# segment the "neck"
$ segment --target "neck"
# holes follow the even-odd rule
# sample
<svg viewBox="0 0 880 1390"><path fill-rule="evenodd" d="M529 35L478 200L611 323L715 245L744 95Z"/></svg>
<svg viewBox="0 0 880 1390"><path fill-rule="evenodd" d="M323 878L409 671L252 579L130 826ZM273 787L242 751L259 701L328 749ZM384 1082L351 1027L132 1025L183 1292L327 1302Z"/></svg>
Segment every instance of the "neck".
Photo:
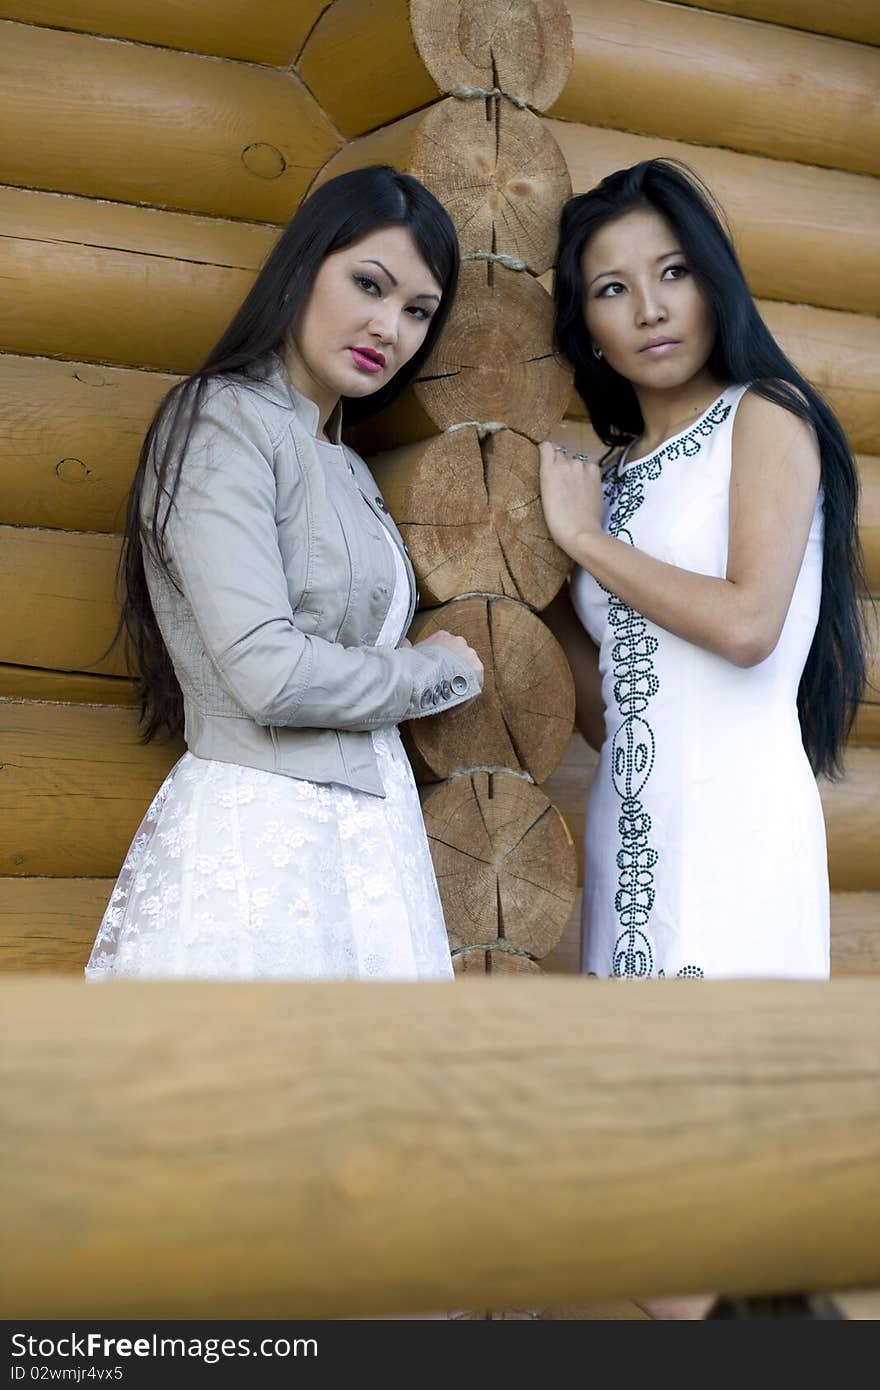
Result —
<svg viewBox="0 0 880 1390"><path fill-rule="evenodd" d="M634 387L644 422L643 432L636 442L639 452L650 452L674 435L686 428L689 423L698 418L719 395L725 386L704 370L683 385L667 389L655 389L638 386Z"/></svg>
<svg viewBox="0 0 880 1390"><path fill-rule="evenodd" d="M292 384L297 391L315 404L320 412L316 436L320 439L327 440L326 425L339 400L338 394L323 384L310 372L294 344L287 341L278 351Z"/></svg>

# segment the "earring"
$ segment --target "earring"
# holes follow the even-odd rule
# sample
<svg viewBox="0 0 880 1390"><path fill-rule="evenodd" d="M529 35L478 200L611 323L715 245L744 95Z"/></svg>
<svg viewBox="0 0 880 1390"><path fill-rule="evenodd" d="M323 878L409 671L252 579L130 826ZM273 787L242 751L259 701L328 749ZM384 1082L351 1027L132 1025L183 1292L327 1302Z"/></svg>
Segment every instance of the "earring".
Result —
<svg viewBox="0 0 880 1390"><path fill-rule="evenodd" d="M597 360L601 360L603 358L603 354L602 349L594 345L592 348L593 355Z"/></svg>

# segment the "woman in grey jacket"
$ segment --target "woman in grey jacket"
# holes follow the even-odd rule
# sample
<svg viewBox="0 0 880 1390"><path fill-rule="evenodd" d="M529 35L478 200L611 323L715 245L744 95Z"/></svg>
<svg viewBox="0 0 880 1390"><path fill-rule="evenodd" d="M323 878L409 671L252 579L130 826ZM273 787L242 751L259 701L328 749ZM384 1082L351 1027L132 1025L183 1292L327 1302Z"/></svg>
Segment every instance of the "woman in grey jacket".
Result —
<svg viewBox="0 0 880 1390"><path fill-rule="evenodd" d="M418 601L409 557L365 463L340 441L341 402L348 420L358 420L395 397L424 364L448 314L458 274L457 236L445 211L417 180L383 166L355 171L327 182L307 199L283 233L234 319L202 368L168 393L148 433L131 493L124 561L123 621L139 668L144 738L183 732L188 749L160 788L129 851L86 968L87 977L292 978L451 978L449 950L416 790L396 727L403 720L439 713L478 696L483 675L478 656L462 639L443 632L412 648L404 638Z"/></svg>

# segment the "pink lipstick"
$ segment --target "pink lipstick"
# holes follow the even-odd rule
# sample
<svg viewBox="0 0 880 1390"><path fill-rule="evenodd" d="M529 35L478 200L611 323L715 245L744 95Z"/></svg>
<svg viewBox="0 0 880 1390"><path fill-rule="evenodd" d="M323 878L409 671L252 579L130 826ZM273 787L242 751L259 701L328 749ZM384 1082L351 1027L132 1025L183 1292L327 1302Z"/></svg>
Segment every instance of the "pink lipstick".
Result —
<svg viewBox="0 0 880 1390"><path fill-rule="evenodd" d="M350 347L349 349L356 366L360 369L372 374L378 373L384 368L386 359L383 354L371 348L363 347Z"/></svg>
<svg viewBox="0 0 880 1390"><path fill-rule="evenodd" d="M639 350L642 355L657 356L663 355L679 345L678 340L674 340L667 338L658 338L649 341L646 345Z"/></svg>

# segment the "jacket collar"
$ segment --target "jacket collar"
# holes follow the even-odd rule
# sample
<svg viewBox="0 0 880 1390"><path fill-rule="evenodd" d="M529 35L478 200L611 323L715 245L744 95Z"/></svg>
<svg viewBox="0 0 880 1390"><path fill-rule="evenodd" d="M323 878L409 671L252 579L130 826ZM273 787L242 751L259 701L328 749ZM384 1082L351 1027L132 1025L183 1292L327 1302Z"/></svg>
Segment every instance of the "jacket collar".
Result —
<svg viewBox="0 0 880 1390"><path fill-rule="evenodd" d="M293 384L279 354L272 350L266 357L252 364L248 370L248 375L261 383L264 393L277 403L294 409L298 418L312 437L316 438L320 417L320 412L317 404L300 392ZM334 408L327 422L325 430L328 440L336 444L341 444L342 416L342 405L340 400Z"/></svg>

